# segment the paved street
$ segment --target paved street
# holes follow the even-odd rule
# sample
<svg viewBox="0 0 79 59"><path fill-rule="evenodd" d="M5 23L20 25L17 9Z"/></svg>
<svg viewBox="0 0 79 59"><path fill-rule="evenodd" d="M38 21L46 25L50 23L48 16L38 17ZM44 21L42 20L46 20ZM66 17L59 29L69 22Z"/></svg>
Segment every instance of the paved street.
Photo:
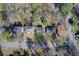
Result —
<svg viewBox="0 0 79 59"><path fill-rule="evenodd" d="M9 48L7 47L17 48L21 47L22 48L27 48L27 46L25 42L17 43L19 42L13 42L9 43L11 42L7 43L1 43L3 42L0 43L2 47L6 47Z"/></svg>
<svg viewBox="0 0 79 59"><path fill-rule="evenodd" d="M68 22L68 20L71 16L69 14L65 20L66 21L67 33L71 42L71 44L72 42L77 50L78 51L79 51L79 47L78 49L77 43L71 31L71 26Z"/></svg>

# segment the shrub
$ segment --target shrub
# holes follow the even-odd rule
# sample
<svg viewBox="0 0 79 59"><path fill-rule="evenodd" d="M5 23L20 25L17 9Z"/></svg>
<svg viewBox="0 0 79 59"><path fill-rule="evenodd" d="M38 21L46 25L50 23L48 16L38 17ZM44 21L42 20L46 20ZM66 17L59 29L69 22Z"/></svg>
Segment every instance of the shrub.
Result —
<svg viewBox="0 0 79 59"><path fill-rule="evenodd" d="M11 33L7 32L3 33L0 35L0 36L4 37L7 41L11 42L14 41L14 37Z"/></svg>
<svg viewBox="0 0 79 59"><path fill-rule="evenodd" d="M62 12L65 18L74 6L74 4L68 3L67 4L63 4L60 8L60 9Z"/></svg>
<svg viewBox="0 0 79 59"><path fill-rule="evenodd" d="M1 12L2 10L3 12L3 4L0 4L0 14Z"/></svg>

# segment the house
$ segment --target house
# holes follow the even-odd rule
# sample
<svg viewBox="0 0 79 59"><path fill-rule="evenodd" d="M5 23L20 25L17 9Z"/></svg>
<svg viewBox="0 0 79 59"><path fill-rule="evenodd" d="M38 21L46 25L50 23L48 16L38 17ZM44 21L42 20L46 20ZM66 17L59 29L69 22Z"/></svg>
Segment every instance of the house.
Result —
<svg viewBox="0 0 79 59"><path fill-rule="evenodd" d="M5 30L5 28L1 27L0 28L0 34L4 32Z"/></svg>
<svg viewBox="0 0 79 59"><path fill-rule="evenodd" d="M43 34L44 32L44 30L42 26L36 26L35 29L35 33L38 34Z"/></svg>
<svg viewBox="0 0 79 59"><path fill-rule="evenodd" d="M15 26L14 28L13 26L13 31L12 32L16 34L23 33L23 27L19 26Z"/></svg>
<svg viewBox="0 0 79 59"><path fill-rule="evenodd" d="M15 23L10 25L10 28L13 34L16 34L23 33L24 30L21 23L19 22L15 22Z"/></svg>
<svg viewBox="0 0 79 59"><path fill-rule="evenodd" d="M47 26L46 31L47 34L56 34L56 28L52 26Z"/></svg>
<svg viewBox="0 0 79 59"><path fill-rule="evenodd" d="M34 28L35 27L31 26L27 25L29 26L24 26L24 31L29 33L33 32L32 33L34 32Z"/></svg>

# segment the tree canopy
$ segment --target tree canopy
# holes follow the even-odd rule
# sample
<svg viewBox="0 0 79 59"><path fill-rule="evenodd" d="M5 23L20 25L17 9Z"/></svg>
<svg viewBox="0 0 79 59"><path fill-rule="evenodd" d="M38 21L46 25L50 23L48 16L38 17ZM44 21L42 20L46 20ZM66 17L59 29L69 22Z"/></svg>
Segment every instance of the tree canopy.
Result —
<svg viewBox="0 0 79 59"><path fill-rule="evenodd" d="M74 6L74 4L68 3L67 4L63 4L60 8L60 9L65 17L67 16L70 11L71 11Z"/></svg>

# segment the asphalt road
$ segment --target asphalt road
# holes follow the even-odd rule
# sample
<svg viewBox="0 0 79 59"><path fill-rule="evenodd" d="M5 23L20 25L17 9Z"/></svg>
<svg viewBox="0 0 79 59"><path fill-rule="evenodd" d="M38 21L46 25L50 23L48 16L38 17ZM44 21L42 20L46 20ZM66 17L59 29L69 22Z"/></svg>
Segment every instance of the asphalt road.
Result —
<svg viewBox="0 0 79 59"><path fill-rule="evenodd" d="M15 42L3 43L2 42L0 43L2 47L3 47L10 48L8 47L12 48L10 47L15 48L19 48L19 47L23 48L27 48L27 46L25 42L24 41L20 43L19 42Z"/></svg>
<svg viewBox="0 0 79 59"><path fill-rule="evenodd" d="M71 31L71 26L68 22L68 20L71 16L69 14L65 20L67 29L67 33L69 37L69 39L71 42L72 43L73 43L77 51L79 51L79 49L76 41Z"/></svg>

